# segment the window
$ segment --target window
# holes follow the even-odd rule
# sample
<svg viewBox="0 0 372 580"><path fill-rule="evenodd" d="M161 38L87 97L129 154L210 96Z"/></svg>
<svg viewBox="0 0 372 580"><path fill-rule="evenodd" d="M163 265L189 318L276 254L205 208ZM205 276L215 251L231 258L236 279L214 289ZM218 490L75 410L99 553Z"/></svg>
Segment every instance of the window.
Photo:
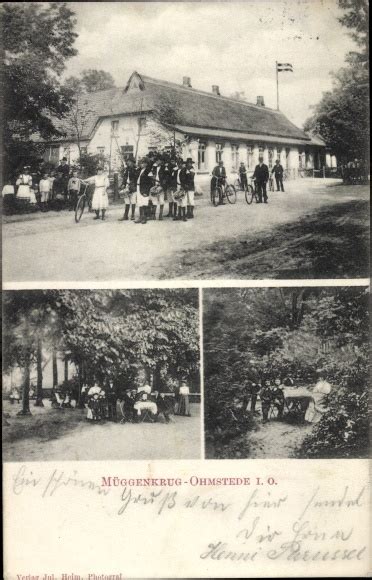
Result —
<svg viewBox="0 0 372 580"><path fill-rule="evenodd" d="M268 166L270 170L273 167L274 153L273 149L271 148L269 148L268 151Z"/></svg>
<svg viewBox="0 0 372 580"><path fill-rule="evenodd" d="M305 167L305 152L300 152L299 155L299 169L304 169Z"/></svg>
<svg viewBox="0 0 372 580"><path fill-rule="evenodd" d="M87 153L87 148L86 146L82 146L80 149L81 155L86 155Z"/></svg>
<svg viewBox="0 0 372 580"><path fill-rule="evenodd" d="M233 145L231 146L232 164L232 171L237 171L239 167L239 146L237 145Z"/></svg>
<svg viewBox="0 0 372 580"><path fill-rule="evenodd" d="M124 145L126 146L121 146L121 150L122 158L124 158L124 160L125 160L129 159L127 158L134 155L134 147L131 145Z"/></svg>
<svg viewBox="0 0 372 580"><path fill-rule="evenodd" d="M144 117L139 117L138 120L139 132L147 127L147 122L146 117L142 116Z"/></svg>
<svg viewBox="0 0 372 580"><path fill-rule="evenodd" d="M254 161L253 154L254 156L253 148L252 146L247 146L247 169L253 169L254 165Z"/></svg>
<svg viewBox="0 0 372 580"><path fill-rule="evenodd" d="M202 170L201 171L206 169L206 144L202 142L199 143L198 152L198 170Z"/></svg>
<svg viewBox="0 0 372 580"><path fill-rule="evenodd" d="M216 163L218 163L223 160L223 144L221 143L216 143Z"/></svg>
<svg viewBox="0 0 372 580"><path fill-rule="evenodd" d="M101 147L97 147L97 154L103 156L105 151L105 147L99 146Z"/></svg>
<svg viewBox="0 0 372 580"><path fill-rule="evenodd" d="M119 126L119 121L117 120L113 120L115 121L111 121L111 130L114 134L118 132Z"/></svg>
<svg viewBox="0 0 372 580"><path fill-rule="evenodd" d="M263 157L264 153L264 148L265 150L264 146L259 146L259 157Z"/></svg>

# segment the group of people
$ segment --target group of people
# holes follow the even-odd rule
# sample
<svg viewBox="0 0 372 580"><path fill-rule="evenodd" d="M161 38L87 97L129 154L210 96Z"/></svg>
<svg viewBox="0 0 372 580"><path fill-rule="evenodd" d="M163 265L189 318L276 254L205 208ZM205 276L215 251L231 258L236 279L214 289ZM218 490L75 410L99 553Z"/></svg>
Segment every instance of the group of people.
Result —
<svg viewBox="0 0 372 580"><path fill-rule="evenodd" d="M349 184L362 184L368 182L368 171L365 164L363 160L356 158L341 166L341 170L342 176L344 183Z"/></svg>
<svg viewBox="0 0 372 580"><path fill-rule="evenodd" d="M181 157L172 157L160 154L154 158L149 156L141 158L137 164L132 156L128 158L122 176L122 185L121 194L124 198L124 213L120 221L135 220L136 206L139 210L139 218L136 223L146 224L149 219L156 220L158 207L158 220L162 221L165 216L177 221L186 221L194 218L195 196L195 172L193 158L187 158L185 162ZM164 215L164 206L167 201L169 209L168 214Z"/></svg>
<svg viewBox="0 0 372 580"><path fill-rule="evenodd" d="M172 393L167 394L153 389L146 381L136 388L129 388L121 395L117 394L112 382L105 388L96 383L90 387L85 386L82 390L82 397L87 410L87 420L94 422L105 420L119 421L123 423L134 423L146 420L150 422L163 421L167 423L171 422L171 415L181 415L190 417L189 389L186 380L182 380L175 394L175 399Z"/></svg>
<svg viewBox="0 0 372 580"><path fill-rule="evenodd" d="M268 166L264 162L264 158L260 155L259 162L255 168L251 179L253 180L257 196L257 203L268 203L267 184L270 178L270 174ZM223 161L221 160L213 170L212 177L210 185L211 189L211 194L219 185L219 204L224 205L224 198L223 193L226 186L226 180L227 176ZM284 174L284 170L279 159L277 159L271 171L275 178L277 190L278 191L284 192L283 178ZM246 190L248 185L248 173L244 162L241 162L239 168L239 180L241 189Z"/></svg>
<svg viewBox="0 0 372 580"><path fill-rule="evenodd" d="M64 156L56 170L46 170L41 166L33 172L29 165L25 165L14 181L10 180L4 185L2 193L5 205L15 209L23 209L33 207L37 207L44 211L51 209L59 209L63 207L68 207L71 211L75 208L77 197L79 190L81 181L78 177L78 172L74 169L71 170L66 158Z"/></svg>
<svg viewBox="0 0 372 580"><path fill-rule="evenodd" d="M263 381L258 378L248 379L244 385L244 391L242 405L243 412L249 411L256 416L262 414L262 422L265 423L270 420L270 410L275 409L275 416L279 419L283 418L285 406L289 412L296 407L295 398L297 387L294 380L290 377L282 379L279 375L273 379L268 377ZM318 378L314 388L310 391L308 397L299 397L301 418L309 423L314 423L318 422L326 409L325 401L325 397L331 393L331 385L325 378L323 374L318 374ZM258 397L260 400L261 413L256 409ZM285 390L292 393L287 402L286 401Z"/></svg>

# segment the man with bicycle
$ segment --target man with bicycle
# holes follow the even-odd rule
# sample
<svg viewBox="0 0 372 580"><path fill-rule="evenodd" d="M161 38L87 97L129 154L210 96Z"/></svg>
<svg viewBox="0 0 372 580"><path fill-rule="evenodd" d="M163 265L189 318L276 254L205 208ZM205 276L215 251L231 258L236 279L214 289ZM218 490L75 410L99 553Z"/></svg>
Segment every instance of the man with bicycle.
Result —
<svg viewBox="0 0 372 580"><path fill-rule="evenodd" d="M255 168L253 178L255 181L257 188L258 199L258 203L268 203L267 190L267 183L269 179L269 170L267 165L263 163L263 158L261 155L259 158L259 164Z"/></svg>
<svg viewBox="0 0 372 580"><path fill-rule="evenodd" d="M220 187L220 194L219 205L224 205L223 197L223 193L226 185L226 170L222 159L214 169L213 168L211 183L211 195L219 185Z"/></svg>

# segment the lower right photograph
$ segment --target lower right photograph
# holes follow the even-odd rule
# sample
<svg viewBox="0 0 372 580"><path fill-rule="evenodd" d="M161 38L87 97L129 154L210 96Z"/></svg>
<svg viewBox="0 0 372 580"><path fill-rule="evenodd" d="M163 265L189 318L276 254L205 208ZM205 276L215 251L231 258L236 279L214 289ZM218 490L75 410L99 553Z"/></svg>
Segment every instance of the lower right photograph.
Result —
<svg viewBox="0 0 372 580"><path fill-rule="evenodd" d="M331 287L237 288L212 288L203 290L204 383L205 455L206 459L340 458L367 458L369 451L368 399L369 369L368 365L369 315L369 293L366 287Z"/></svg>

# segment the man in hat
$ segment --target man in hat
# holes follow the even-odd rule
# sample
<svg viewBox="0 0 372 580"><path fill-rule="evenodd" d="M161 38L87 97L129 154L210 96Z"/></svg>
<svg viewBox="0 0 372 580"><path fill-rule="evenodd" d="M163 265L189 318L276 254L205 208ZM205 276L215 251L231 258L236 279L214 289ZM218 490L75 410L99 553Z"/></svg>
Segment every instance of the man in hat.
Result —
<svg viewBox="0 0 372 580"><path fill-rule="evenodd" d="M153 186L150 192L152 204L152 218L156 220L156 210L159 205L159 220L162 221L163 219L163 213L165 197L165 192L167 185L167 177L164 171L164 164L159 156L155 161L152 167L151 174L153 181Z"/></svg>
<svg viewBox="0 0 372 580"><path fill-rule="evenodd" d="M187 158L185 166L180 173L180 180L182 188L186 191L186 196L181 200L181 204L183 216L182 215L183 219L194 219L194 211L195 181L194 183L195 177L194 162L191 158ZM185 216L186 210L187 207L187 213Z"/></svg>
<svg viewBox="0 0 372 580"><path fill-rule="evenodd" d="M68 184L70 172L70 168L67 162L67 158L63 157L60 164L57 169L57 172L62 175L61 179L62 183L63 194L65 197L65 199L67 199L68 191Z"/></svg>
<svg viewBox="0 0 372 580"><path fill-rule="evenodd" d="M153 184L152 179L149 175L151 168L149 164L149 160L145 157L141 159L139 164L140 166L136 173L136 198L139 209L140 214L138 223L145 224L147 223L149 200L150 190Z"/></svg>
<svg viewBox="0 0 372 580"><path fill-rule="evenodd" d="M258 199L258 203L268 203L267 192L266 186L269 179L269 170L267 165L263 161L263 156L259 156L259 164L255 168L253 176L253 179L255 179L257 186Z"/></svg>
<svg viewBox="0 0 372 580"><path fill-rule="evenodd" d="M272 175L273 173L275 178L277 189L277 191L281 191L284 192L283 179L284 170L282 164L281 166L280 161L281 160L277 159L273 168L272 169Z"/></svg>
<svg viewBox="0 0 372 580"><path fill-rule="evenodd" d="M173 220L175 221L179 219L177 213L177 206L178 202L177 197L177 192L181 191L180 173L184 164L182 158L178 158L173 160L173 164L169 180L168 192L169 200L169 217L173 216Z"/></svg>
<svg viewBox="0 0 372 580"><path fill-rule="evenodd" d="M124 193L124 198L125 208L123 217L118 220L121 221L125 221L129 219L129 211L131 208L131 218L132 222L135 218L136 198L136 191L137 187L136 178L136 170L134 157L130 156L126 161L126 166L123 172L122 177L122 190Z"/></svg>
<svg viewBox="0 0 372 580"><path fill-rule="evenodd" d="M223 200L222 191L224 190L226 183L226 170L222 159L214 169L213 168L211 183L211 195L217 187L217 186L221 186L221 190L219 204L222 205L224 204Z"/></svg>
<svg viewBox="0 0 372 580"><path fill-rule="evenodd" d="M242 190L244 191L247 190L247 171L244 162L241 162L239 168L239 178Z"/></svg>

